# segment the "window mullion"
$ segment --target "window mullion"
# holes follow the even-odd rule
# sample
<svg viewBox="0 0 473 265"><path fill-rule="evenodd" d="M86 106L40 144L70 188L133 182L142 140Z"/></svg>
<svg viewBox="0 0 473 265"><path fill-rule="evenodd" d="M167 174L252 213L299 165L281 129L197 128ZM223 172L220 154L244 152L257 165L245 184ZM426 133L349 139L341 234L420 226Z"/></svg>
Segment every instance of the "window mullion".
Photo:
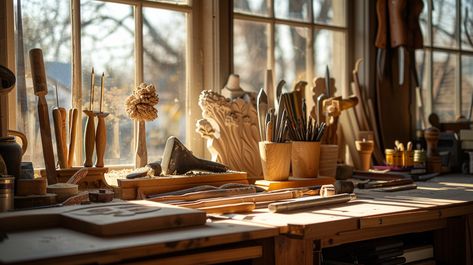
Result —
<svg viewBox="0 0 473 265"><path fill-rule="evenodd" d="M462 48L461 37L461 0L456 0L456 29L457 33L456 39L458 46L459 51L456 55L456 64L457 68L455 74L455 116L458 117L462 114L462 102L461 98L462 90L461 83L462 85L462 74L461 51Z"/></svg>
<svg viewBox="0 0 473 265"><path fill-rule="evenodd" d="M72 107L77 109L81 118L82 108L82 77L81 54L81 19L80 0L71 0L70 7L71 5L71 15L72 37L71 41L72 43L71 48L72 46L72 59L71 57L72 65L71 72L72 77L71 92ZM75 158L72 165L80 165L82 158L82 148L75 148ZM76 137L76 146L82 146L83 137ZM76 135L82 135L82 126L76 126Z"/></svg>
<svg viewBox="0 0 473 265"><path fill-rule="evenodd" d="M434 102L433 95L433 51L430 51L428 57L426 69L428 69L428 88L430 89L427 89L428 93L428 99L426 103L425 101L425 107L424 111L427 113L432 113L433 111L433 100ZM434 0L429 0L428 3L428 23L427 27L429 30L429 36L430 46L433 46L433 30L432 19L433 19L432 15L433 7L432 9L433 1Z"/></svg>
<svg viewBox="0 0 473 265"><path fill-rule="evenodd" d="M274 4L274 0L268 0L268 9L270 13L271 21L269 25L267 40L268 44L267 59L267 68L269 69L273 69L273 77L277 76L275 72L275 15Z"/></svg>
<svg viewBox="0 0 473 265"><path fill-rule="evenodd" d="M135 80L135 87L139 86L143 81L143 39L143 7L141 3L139 3L134 6L135 38L134 52L135 58L135 72L134 76ZM133 131L133 142L134 144L133 149L135 149L137 144L138 130L138 123L139 122L135 121Z"/></svg>

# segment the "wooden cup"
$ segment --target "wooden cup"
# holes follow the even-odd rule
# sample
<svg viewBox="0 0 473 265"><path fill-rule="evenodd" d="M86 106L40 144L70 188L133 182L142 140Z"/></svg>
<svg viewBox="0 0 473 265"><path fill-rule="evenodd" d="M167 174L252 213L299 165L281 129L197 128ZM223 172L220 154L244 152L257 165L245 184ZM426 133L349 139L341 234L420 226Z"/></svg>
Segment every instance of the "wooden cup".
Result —
<svg viewBox="0 0 473 265"><path fill-rule="evenodd" d="M319 170L320 148L320 142L314 142L292 141L292 152L291 156L293 176L299 178L317 178Z"/></svg>
<svg viewBox="0 0 473 265"><path fill-rule="evenodd" d="M289 176L291 157L291 143L278 143L272 142L265 141L259 142L259 146L260 156L263 170L264 180L275 181L287 180Z"/></svg>
<svg viewBox="0 0 473 265"><path fill-rule="evenodd" d="M336 172L338 156L338 145L327 145L324 144L320 145L320 153L319 172L319 176L325 176L334 177L336 176Z"/></svg>

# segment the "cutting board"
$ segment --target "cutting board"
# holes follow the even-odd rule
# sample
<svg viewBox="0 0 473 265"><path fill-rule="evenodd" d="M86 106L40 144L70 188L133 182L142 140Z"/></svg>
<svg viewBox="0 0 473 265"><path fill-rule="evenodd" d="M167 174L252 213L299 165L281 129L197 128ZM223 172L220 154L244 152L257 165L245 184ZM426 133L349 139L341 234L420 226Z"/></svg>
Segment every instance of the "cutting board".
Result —
<svg viewBox="0 0 473 265"><path fill-rule="evenodd" d="M135 233L189 226L202 225L206 223L206 213L202 211L148 201L131 201L127 202L122 202L74 206L58 207L36 210L12 212L0 215L0 226L3 232L7 232L19 230L41 229L53 227L63 227L85 233L101 236L112 236Z"/></svg>

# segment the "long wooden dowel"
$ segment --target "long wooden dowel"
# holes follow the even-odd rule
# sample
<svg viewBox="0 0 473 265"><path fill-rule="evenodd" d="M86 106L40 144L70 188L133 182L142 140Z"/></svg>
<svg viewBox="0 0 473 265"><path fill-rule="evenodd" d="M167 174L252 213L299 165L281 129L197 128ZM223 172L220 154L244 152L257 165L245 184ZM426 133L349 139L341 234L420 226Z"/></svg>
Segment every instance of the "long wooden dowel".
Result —
<svg viewBox="0 0 473 265"><path fill-rule="evenodd" d="M65 143L63 140L63 133L64 135L63 129L62 122L63 118L62 117L62 113L58 108L54 108L52 112L53 116L53 120L56 139L56 143L58 160L59 167L62 169L67 167L67 148Z"/></svg>
<svg viewBox="0 0 473 265"><path fill-rule="evenodd" d="M109 115L110 114L106 113L100 112L101 113L97 113L98 121L96 133L95 143L96 147L96 161L95 166L98 167L104 167L104 158L107 139L105 121L105 117Z"/></svg>
<svg viewBox="0 0 473 265"><path fill-rule="evenodd" d="M222 205L218 206L206 207L199 208L197 209L202 210L210 214L225 214L236 213L249 212L253 211L256 207L255 203L249 202L242 202L244 203L239 203Z"/></svg>
<svg viewBox="0 0 473 265"><path fill-rule="evenodd" d="M33 49L29 51L30 58L31 70L33 82L34 93L38 98L38 112L43 153L44 161L48 180L48 184L53 184L57 183L57 174L55 166L50 125L47 102L45 97L48 92L43 57L41 49Z"/></svg>
<svg viewBox="0 0 473 265"><path fill-rule="evenodd" d="M297 210L326 205L345 203L357 197L353 194L339 194L329 197L309 197L297 198L297 199L285 202L280 202L272 203L268 205L268 209L272 212L284 212Z"/></svg>
<svg viewBox="0 0 473 265"><path fill-rule="evenodd" d="M197 208L217 206L221 205L230 204L249 202L253 202L253 203L265 201L274 201L294 198L302 196L303 192L299 191L284 191L286 192L272 193L264 193L247 195L243 196L239 196L224 198L208 199L204 200L200 200L190 203L184 203L174 204L184 207L193 208Z"/></svg>
<svg viewBox="0 0 473 265"><path fill-rule="evenodd" d="M220 197L239 195L252 193L256 193L256 189L253 187L243 187L245 188L225 189L221 189L204 191L192 192L181 195L170 195L152 198L147 199L157 202L177 200L182 200L187 201L204 199Z"/></svg>
<svg viewBox="0 0 473 265"><path fill-rule="evenodd" d="M69 116L69 133L70 137L69 142L69 149L68 160L67 164L69 168L73 166L74 157L75 149L76 136L78 116L78 109L74 108L70 109Z"/></svg>

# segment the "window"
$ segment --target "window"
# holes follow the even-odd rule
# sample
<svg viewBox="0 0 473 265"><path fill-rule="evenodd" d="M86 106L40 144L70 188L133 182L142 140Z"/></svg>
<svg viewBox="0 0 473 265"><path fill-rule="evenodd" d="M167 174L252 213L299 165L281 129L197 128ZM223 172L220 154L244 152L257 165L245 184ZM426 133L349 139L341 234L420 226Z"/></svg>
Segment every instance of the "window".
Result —
<svg viewBox="0 0 473 265"><path fill-rule="evenodd" d="M306 98L312 94L311 90L313 77L325 77L325 68L329 65L331 76L335 78L338 91L348 83L346 73L347 59L346 52L347 30L347 19L346 0L299 0L295 1L283 0L258 0L234 0L234 37L233 50L234 72L240 75L241 85L244 90L257 91L263 86L265 69L273 69L273 75L276 82L282 79L286 81L286 92L292 90L294 84L301 80L309 81ZM313 104L310 99L307 104Z"/></svg>
<svg viewBox="0 0 473 265"><path fill-rule="evenodd" d="M469 0L433 0L424 2L425 6L421 15L421 22L424 38L424 49L416 52L418 70L422 88L422 94L426 115L433 112L439 115L441 122L455 121L461 115L469 119L473 92L473 2Z"/></svg>
<svg viewBox="0 0 473 265"><path fill-rule="evenodd" d="M188 20L192 10L186 0L166 1L129 0L111 1L89 0L15 0L16 26L15 30L17 69L17 122L18 130L26 133L30 143L27 154L23 157L25 161L32 161L36 167L43 167L43 158L39 155L42 151L36 107L36 97L33 92L28 54L29 49L37 47L42 49L47 73L48 89L47 101L50 108L57 105L56 96L61 107L70 108L89 109L91 96L90 90L92 66L95 72L95 91L94 110L98 110L99 106L101 74L105 72L105 82L103 110L110 113L106 120L107 128L107 144L104 162L108 165L131 164L134 159L135 142L134 123L126 115L124 106L125 98L131 94L134 87L143 82L155 84L160 98L157 120L146 123L147 131L148 161L154 161L161 155L167 138L171 135L177 135L182 141L186 141L186 98L188 78ZM83 164L83 158L77 160L77 155L81 155L81 148L77 148L75 165ZM79 136L75 146L82 146L82 136ZM82 129L85 122L85 115L82 115ZM78 76L77 80L73 82L74 74ZM72 59L73 54L80 54Z"/></svg>

